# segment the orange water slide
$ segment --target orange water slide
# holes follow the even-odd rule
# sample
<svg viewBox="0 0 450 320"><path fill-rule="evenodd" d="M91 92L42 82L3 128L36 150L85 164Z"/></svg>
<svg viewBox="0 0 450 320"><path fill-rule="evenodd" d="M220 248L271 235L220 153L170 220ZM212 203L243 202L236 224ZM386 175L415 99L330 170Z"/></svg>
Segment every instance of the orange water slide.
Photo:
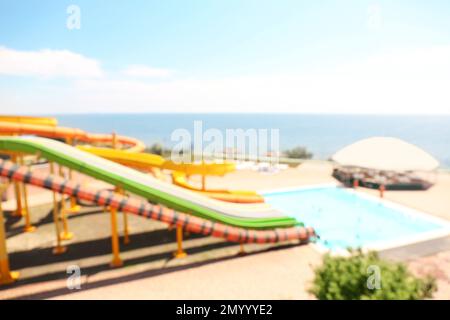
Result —
<svg viewBox="0 0 450 320"><path fill-rule="evenodd" d="M14 117L0 116L0 135L36 135L49 138L63 139L67 142L72 142L75 140L79 142L84 142L92 144L99 143L107 143L116 146L122 145L128 152L142 152L145 148L144 143L137 139L129 137L113 134L96 134L86 132L80 129L63 127L57 126L50 121L46 124L44 124L31 117Z"/></svg>

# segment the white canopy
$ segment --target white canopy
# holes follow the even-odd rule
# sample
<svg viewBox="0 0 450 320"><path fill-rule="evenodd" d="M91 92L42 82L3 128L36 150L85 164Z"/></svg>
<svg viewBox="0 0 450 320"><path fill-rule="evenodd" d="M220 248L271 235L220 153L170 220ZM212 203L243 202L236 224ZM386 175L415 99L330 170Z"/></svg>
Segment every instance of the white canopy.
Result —
<svg viewBox="0 0 450 320"><path fill-rule="evenodd" d="M386 137L375 137L361 140L343 148L332 156L332 160L343 166L352 166L370 169L389 171L430 171L435 169L439 166L439 162L428 153L416 146L396 138Z"/></svg>

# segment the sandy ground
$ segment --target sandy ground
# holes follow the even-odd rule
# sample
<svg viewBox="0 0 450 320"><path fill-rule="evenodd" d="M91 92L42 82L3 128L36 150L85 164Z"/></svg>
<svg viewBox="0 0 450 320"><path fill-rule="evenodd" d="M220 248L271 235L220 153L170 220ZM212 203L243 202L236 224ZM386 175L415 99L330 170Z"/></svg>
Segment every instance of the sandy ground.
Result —
<svg viewBox="0 0 450 320"><path fill-rule="evenodd" d="M48 208L41 209L40 226L35 234L19 234L20 223L9 222L8 245L12 267L22 272L22 281L11 287L0 289L0 298L100 299L307 299L312 298L307 291L313 277L313 267L320 264L321 257L312 245L288 247L270 247L266 248L247 246L248 255L243 257L236 256L239 248L217 239L200 237L188 237L185 242L188 258L179 260L171 259L171 252L175 249L174 234L167 231L163 224L137 218L131 222L132 244L126 247L122 246L125 268L110 269L106 266L110 259L109 222L102 211L71 217L70 224L77 237L68 243L69 249L66 257L54 257L49 252L52 245L51 223L46 222ZM311 162L296 168L290 168L275 174L267 174L250 171L239 171L223 177L210 177L207 181L208 188L222 188L266 190L314 184L335 183L331 176L332 167L328 164ZM450 220L450 174L439 174L437 184L428 191L386 192L386 198ZM431 273L437 277L439 289L434 298L450 299L450 251L413 259L406 262L416 274ZM66 266L76 263L82 267L82 290L67 290L66 285ZM360 188L361 192L376 194L376 192Z"/></svg>
<svg viewBox="0 0 450 320"><path fill-rule="evenodd" d="M321 257L308 246L289 248L288 249L262 253L230 260L218 262L152 278L143 278L118 285L108 286L107 290L100 288L58 297L56 299L110 299L131 299L135 298L154 299L269 299L308 299L312 297L304 290L305 280L310 281L313 277L313 272L311 266L319 263Z"/></svg>

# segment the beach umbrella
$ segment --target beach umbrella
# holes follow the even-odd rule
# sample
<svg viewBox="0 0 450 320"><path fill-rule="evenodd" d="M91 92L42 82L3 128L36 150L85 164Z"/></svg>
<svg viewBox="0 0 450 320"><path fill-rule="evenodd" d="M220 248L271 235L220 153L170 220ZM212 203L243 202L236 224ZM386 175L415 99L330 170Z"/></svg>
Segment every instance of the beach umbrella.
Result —
<svg viewBox="0 0 450 320"><path fill-rule="evenodd" d="M332 156L332 160L342 166L350 166L383 171L398 171L402 172L409 171L431 171L435 169L439 166L439 162L432 156L420 148L414 145L397 138L389 137L371 137L373 138L363 139L345 147Z"/></svg>

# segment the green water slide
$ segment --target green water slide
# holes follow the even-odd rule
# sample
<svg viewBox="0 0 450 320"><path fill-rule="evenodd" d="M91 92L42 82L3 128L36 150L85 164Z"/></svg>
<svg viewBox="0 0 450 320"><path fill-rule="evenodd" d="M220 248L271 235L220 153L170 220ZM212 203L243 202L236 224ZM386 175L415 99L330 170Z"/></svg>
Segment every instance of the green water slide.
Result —
<svg viewBox="0 0 450 320"><path fill-rule="evenodd" d="M226 203L205 197L196 193L157 179L149 175L96 156L55 140L36 137L0 137L0 151L16 151L31 154L38 154L44 158L94 178L122 188L130 193L144 198L152 202L161 204L172 209L207 219L238 227L254 229L265 229L287 227L301 224L297 220L269 207L257 210L248 208L244 205Z"/></svg>

